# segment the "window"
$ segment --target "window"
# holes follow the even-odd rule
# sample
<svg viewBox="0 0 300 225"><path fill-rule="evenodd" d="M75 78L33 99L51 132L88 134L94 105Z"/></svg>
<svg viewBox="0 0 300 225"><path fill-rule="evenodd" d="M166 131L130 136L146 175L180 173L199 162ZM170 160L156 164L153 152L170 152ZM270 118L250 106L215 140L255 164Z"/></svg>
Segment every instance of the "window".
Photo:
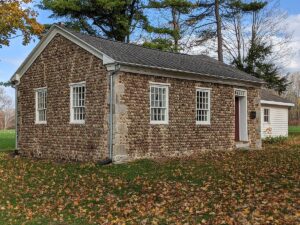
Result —
<svg viewBox="0 0 300 225"><path fill-rule="evenodd" d="M150 123L155 124L167 124L168 122L168 84L152 84L150 87Z"/></svg>
<svg viewBox="0 0 300 225"><path fill-rule="evenodd" d="M210 89L204 89L200 88L196 90L196 124L210 124Z"/></svg>
<svg viewBox="0 0 300 225"><path fill-rule="evenodd" d="M70 117L71 115L70 122L73 123L84 123L85 121L85 94L86 90L85 86L85 82L81 82L81 83L74 84L70 84L70 94L71 110Z"/></svg>
<svg viewBox="0 0 300 225"><path fill-rule="evenodd" d="M36 89L35 93L36 99L36 123L42 123L40 124L46 123L46 119L47 105L47 88L38 88L40 89Z"/></svg>
<svg viewBox="0 0 300 225"><path fill-rule="evenodd" d="M264 122L269 123L270 121L270 109L265 108L264 111Z"/></svg>

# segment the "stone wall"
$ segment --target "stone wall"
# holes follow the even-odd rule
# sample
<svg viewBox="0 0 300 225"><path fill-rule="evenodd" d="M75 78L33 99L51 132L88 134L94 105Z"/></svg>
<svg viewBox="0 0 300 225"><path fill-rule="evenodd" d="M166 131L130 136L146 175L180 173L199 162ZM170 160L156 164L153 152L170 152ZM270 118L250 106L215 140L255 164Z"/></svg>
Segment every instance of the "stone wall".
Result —
<svg viewBox="0 0 300 225"><path fill-rule="evenodd" d="M108 73L101 60L58 34L49 44L21 79L18 92L18 110L19 150L22 155L45 158L85 161L95 161L108 157L108 102L109 98ZM138 74L119 72L114 77L114 91L113 123L114 135L113 139L114 161L118 162L140 158L168 156L180 156L198 153L204 150L231 150L235 148L234 99L234 90L236 86L203 82ZM149 97L150 81L170 84L169 89L169 125L150 125L150 109ZM258 88L247 88L248 94L248 122L249 144L253 148L259 148L261 144L260 137L260 92ZM70 89L69 84L86 81L86 119L85 124L70 124ZM211 125L196 125L196 87L204 87L211 88ZM46 87L48 91L47 106L47 124L35 124L35 88ZM250 111L256 111L258 118L250 119Z"/></svg>
<svg viewBox="0 0 300 225"><path fill-rule="evenodd" d="M134 159L148 157L173 156L180 156L198 153L204 150L231 150L235 148L234 97L234 88L239 88L234 86L219 84L199 82L195 81L138 74L120 73L116 79L116 89L121 86L122 92L116 91L116 106L122 106L122 110L115 114L116 123L120 125L116 130L114 152L116 159L122 158ZM169 124L165 125L150 125L150 107L149 98L150 82L170 83L169 90ZM248 93L248 122L249 144L251 148L260 148L260 135L259 119L260 104L259 106L260 93L259 89L253 88L246 88ZM196 125L196 105L196 87L202 87L211 88L211 125ZM257 119L250 119L250 111L257 111Z"/></svg>
<svg viewBox="0 0 300 225"><path fill-rule="evenodd" d="M21 155L43 158L74 160L85 161L94 161L108 157L107 143L108 137L108 74L101 60L91 54L75 44L61 36L57 34L54 38L35 61L26 73L22 77L19 87L18 96L19 147ZM70 83L82 82L80 81L86 81L86 117L85 124L70 124ZM35 124L35 88L46 87L48 91L47 106L47 124Z"/></svg>

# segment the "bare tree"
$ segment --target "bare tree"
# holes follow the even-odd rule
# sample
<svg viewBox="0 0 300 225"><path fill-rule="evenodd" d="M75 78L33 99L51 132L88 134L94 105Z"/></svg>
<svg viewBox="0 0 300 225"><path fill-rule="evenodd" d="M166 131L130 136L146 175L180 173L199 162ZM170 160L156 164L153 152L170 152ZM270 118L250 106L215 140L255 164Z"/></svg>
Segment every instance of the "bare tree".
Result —
<svg viewBox="0 0 300 225"><path fill-rule="evenodd" d="M12 102L12 98L6 94L4 88L2 87L0 87L0 111L1 117L0 117L3 130L4 129L6 129L11 126L13 121L14 121L14 111Z"/></svg>
<svg viewBox="0 0 300 225"><path fill-rule="evenodd" d="M295 106L290 109L289 112L289 123L291 123L291 125L300 125L300 107L299 103L300 89L300 72L294 72L296 73L289 74L288 77L290 84L284 97L285 97L295 103Z"/></svg>
<svg viewBox="0 0 300 225"><path fill-rule="evenodd" d="M269 1L269 4L261 10L250 13L246 13L239 11L234 12L232 16L223 21L224 27L223 38L226 62L227 61L231 62L236 61L243 62L253 42L257 40L262 43L266 43L267 45L272 47L272 53L268 59L269 61L281 66L283 66L287 63L288 55L290 55L292 51L289 45L292 39L292 34L287 31L287 13L280 9L278 0Z"/></svg>
<svg viewBox="0 0 300 225"><path fill-rule="evenodd" d="M218 46L217 44L218 60L222 62L223 62L223 43L222 26L222 20L220 14L220 2L219 0L215 0L215 9L216 27L217 38Z"/></svg>

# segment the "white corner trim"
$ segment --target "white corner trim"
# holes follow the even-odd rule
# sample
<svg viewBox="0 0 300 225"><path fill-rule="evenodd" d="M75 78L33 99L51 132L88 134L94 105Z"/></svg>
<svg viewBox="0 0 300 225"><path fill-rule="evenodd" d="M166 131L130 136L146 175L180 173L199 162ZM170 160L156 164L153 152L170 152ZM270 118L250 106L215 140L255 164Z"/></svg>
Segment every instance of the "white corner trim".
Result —
<svg viewBox="0 0 300 225"><path fill-rule="evenodd" d="M112 63L116 61L103 53L91 45L85 42L73 34L62 28L56 25L53 25L47 33L42 39L35 47L23 62L21 65L10 79L11 81L15 79L20 79L29 68L36 59L42 52L56 35L59 34L76 44L84 49L102 60L103 60L104 65L106 63Z"/></svg>
<svg viewBox="0 0 300 225"><path fill-rule="evenodd" d="M292 107L296 105L293 103L286 103L282 102L272 101L261 100L260 103L263 104L273 105L286 106L292 106Z"/></svg>

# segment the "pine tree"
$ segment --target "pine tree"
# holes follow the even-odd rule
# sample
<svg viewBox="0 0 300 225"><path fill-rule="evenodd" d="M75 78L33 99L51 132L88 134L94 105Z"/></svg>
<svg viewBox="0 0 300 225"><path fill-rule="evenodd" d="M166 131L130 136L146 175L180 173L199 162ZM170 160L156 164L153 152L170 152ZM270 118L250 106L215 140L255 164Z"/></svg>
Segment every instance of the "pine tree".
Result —
<svg viewBox="0 0 300 225"><path fill-rule="evenodd" d="M146 18L143 14L142 0L96 0L98 1L90 0L41 0L40 8L53 11L52 17L64 19L68 17L68 21L64 21L67 26L71 27L95 36L104 36L110 39L125 42L130 42L130 36L139 24L143 24L146 20Z"/></svg>
<svg viewBox="0 0 300 225"><path fill-rule="evenodd" d="M265 81L266 83L266 87L270 89L274 89L276 91L280 94L286 90L289 84L289 83L286 77L281 77L279 69L276 65L268 61L268 57L272 52L272 46L268 45L265 43L260 43L256 40L253 41L248 53L248 54L243 63L239 62L235 64L237 68Z"/></svg>
<svg viewBox="0 0 300 225"><path fill-rule="evenodd" d="M156 38L150 41L145 41L143 44L144 47L152 48L154 49L158 49L164 51L173 51L174 49L174 45L172 41L173 40L170 40L162 38Z"/></svg>
<svg viewBox="0 0 300 225"><path fill-rule="evenodd" d="M231 19L236 19L235 23L236 27L235 27L237 39L238 52L237 57L233 57L232 64L239 69L265 81L267 88L273 89L279 93L284 92L289 84L286 77L281 77L279 68L273 63L268 60L272 54L273 47L272 44L262 41L262 38L258 34L259 27L258 20L258 13L262 10L267 6L267 2L263 1L254 1L249 3L245 3L240 0L231 0L228 2L228 6L229 12L228 17ZM241 44L240 40L243 38L241 32L240 33L241 27L239 23L239 19L242 14L250 14L252 19L251 24L251 32L248 51L246 54L245 58L242 58L241 49Z"/></svg>
<svg viewBox="0 0 300 225"><path fill-rule="evenodd" d="M154 48L173 51L178 52L182 49L180 41L184 37L187 30L188 30L188 26L187 21L185 17L190 13L195 6L191 1L187 0L150 0L148 4L147 8L152 9L159 10L163 12L165 17L168 15L167 23L160 26L158 25L156 26L148 23L145 27L146 31L152 34L154 34L157 36L151 41L146 41L144 45L149 47Z"/></svg>

